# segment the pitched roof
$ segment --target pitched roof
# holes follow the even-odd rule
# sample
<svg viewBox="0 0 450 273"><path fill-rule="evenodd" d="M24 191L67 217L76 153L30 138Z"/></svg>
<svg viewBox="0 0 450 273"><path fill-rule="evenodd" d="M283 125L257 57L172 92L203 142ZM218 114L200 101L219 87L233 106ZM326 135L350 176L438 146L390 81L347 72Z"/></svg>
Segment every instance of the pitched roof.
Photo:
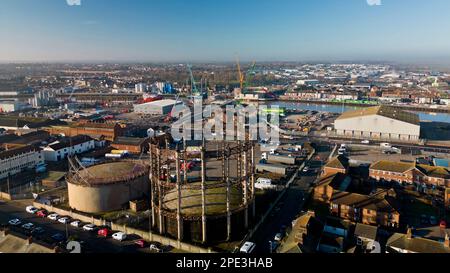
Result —
<svg viewBox="0 0 450 273"><path fill-rule="evenodd" d="M340 120L352 118L369 116L376 115L382 116L393 119L416 125L420 125L420 119L418 115L410 112L403 111L393 107L382 105L383 106L378 106L359 109L354 111L349 111L342 114L337 120Z"/></svg>
<svg viewBox="0 0 450 273"><path fill-rule="evenodd" d="M428 176L431 177L439 178L450 179L450 170L446 168L442 167L438 167L426 165L420 165L420 164L416 166L419 170Z"/></svg>
<svg viewBox="0 0 450 273"><path fill-rule="evenodd" d="M335 192L332 196L330 202L334 204L346 205L351 207L376 211L391 213L397 212L396 208L387 200L386 200L383 195L381 199L379 195L364 195L355 193L343 192Z"/></svg>
<svg viewBox="0 0 450 273"><path fill-rule="evenodd" d="M422 238L409 238L406 234L394 233L388 240L386 246L391 247L402 249L417 253L450 253L450 248L445 247L442 243L433 240Z"/></svg>
<svg viewBox="0 0 450 273"><path fill-rule="evenodd" d="M347 157L343 156L340 155L340 156L334 158L325 165L325 167L331 168L342 169L347 169L349 166L349 160Z"/></svg>
<svg viewBox="0 0 450 273"><path fill-rule="evenodd" d="M33 128L37 128L50 125L52 124L61 123L59 120L53 120L41 118L20 117L14 116L0 116L0 127L14 127L21 128L27 125L28 127Z"/></svg>
<svg viewBox="0 0 450 273"><path fill-rule="evenodd" d="M67 138L61 141L54 144L50 144L49 147L56 151L59 150L72 146L78 145L83 143L88 142L92 140L92 138L86 135L79 135L69 138Z"/></svg>
<svg viewBox="0 0 450 273"><path fill-rule="evenodd" d="M399 162L387 161L381 160L371 165L370 168L372 170L386 171L398 173L403 173L415 168L415 163L409 163Z"/></svg>
<svg viewBox="0 0 450 273"><path fill-rule="evenodd" d="M0 152L0 160L3 160L20 154L29 153L33 151L36 151L36 148L30 145L26 145L28 146L21 147L3 151L4 152Z"/></svg>
<svg viewBox="0 0 450 273"><path fill-rule="evenodd" d="M345 191L348 187L350 185L351 179L350 177L344 174L340 173L336 173L334 174L320 177L320 179L316 185L316 187L327 186L329 186L333 188L341 191Z"/></svg>
<svg viewBox="0 0 450 273"><path fill-rule="evenodd" d="M376 240L377 235L378 231L378 228L374 226L367 225L359 223L356 224L354 235L360 237L365 238L373 240Z"/></svg>
<svg viewBox="0 0 450 273"><path fill-rule="evenodd" d="M146 140L145 138L141 138L125 137L117 137L115 141L111 144L126 145L131 145L138 146L143 144Z"/></svg>

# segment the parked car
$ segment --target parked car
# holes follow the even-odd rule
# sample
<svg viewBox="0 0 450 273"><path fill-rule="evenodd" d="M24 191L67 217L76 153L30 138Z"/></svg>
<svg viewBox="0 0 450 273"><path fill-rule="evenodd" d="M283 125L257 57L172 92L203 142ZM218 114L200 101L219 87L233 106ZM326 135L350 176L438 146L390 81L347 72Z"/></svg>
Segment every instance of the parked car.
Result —
<svg viewBox="0 0 450 273"><path fill-rule="evenodd" d="M112 236L112 238L118 241L122 241L126 239L127 238L127 234L126 234L122 232L116 232L118 233L114 233Z"/></svg>
<svg viewBox="0 0 450 273"><path fill-rule="evenodd" d="M96 225L92 224L88 224L83 226L83 230L88 231L94 231L96 229Z"/></svg>
<svg viewBox="0 0 450 273"><path fill-rule="evenodd" d="M61 217L63 218L59 218L58 221L60 223L64 224L68 224L70 222L70 218L68 217Z"/></svg>
<svg viewBox="0 0 450 273"><path fill-rule="evenodd" d="M41 235L46 232L45 231L42 227L36 227L32 232L33 235Z"/></svg>
<svg viewBox="0 0 450 273"><path fill-rule="evenodd" d="M282 241L283 237L282 233L277 233L274 238L275 241L278 242Z"/></svg>
<svg viewBox="0 0 450 273"><path fill-rule="evenodd" d="M49 215L48 214L47 218L54 221L57 221L60 216L58 214L54 213Z"/></svg>
<svg viewBox="0 0 450 273"><path fill-rule="evenodd" d="M26 208L26 212L31 213L29 214L34 214L38 212L39 210L33 206L27 206Z"/></svg>
<svg viewBox="0 0 450 273"><path fill-rule="evenodd" d="M364 140L360 142L363 144L370 144L370 140Z"/></svg>
<svg viewBox="0 0 450 273"><path fill-rule="evenodd" d="M430 216L429 221L432 226L436 226L438 223L438 221L436 217L432 216Z"/></svg>
<svg viewBox="0 0 450 273"><path fill-rule="evenodd" d="M27 223L27 224L22 225L22 228L28 231L29 231L33 230L34 226L35 225L31 223Z"/></svg>
<svg viewBox="0 0 450 273"><path fill-rule="evenodd" d="M304 173L308 173L310 169L309 168L307 165L303 170Z"/></svg>
<svg viewBox="0 0 450 273"><path fill-rule="evenodd" d="M39 210L36 214L37 216L42 218L46 218L48 215L47 211L43 210Z"/></svg>
<svg viewBox="0 0 450 273"><path fill-rule="evenodd" d="M82 222L77 220L70 223L70 225L74 227L78 227L77 228L81 227L82 223Z"/></svg>
<svg viewBox="0 0 450 273"><path fill-rule="evenodd" d="M155 244L151 244L149 248L151 251L159 253L163 251L162 250L159 246Z"/></svg>
<svg viewBox="0 0 450 273"><path fill-rule="evenodd" d="M65 240L65 236L64 235L60 233L55 233L57 234L54 234L50 237L57 242L61 242Z"/></svg>
<svg viewBox="0 0 450 273"><path fill-rule="evenodd" d="M136 245L140 248L145 248L147 246L147 242L145 240L141 239L139 240L137 240L133 243Z"/></svg>
<svg viewBox="0 0 450 273"><path fill-rule="evenodd" d="M421 215L420 220L421 224L425 225L423 224L429 224L428 219L429 218L425 215Z"/></svg>
<svg viewBox="0 0 450 273"><path fill-rule="evenodd" d="M98 235L98 236L102 237L106 237L105 238L109 236L112 232L107 228L102 228L100 229L99 229L97 233Z"/></svg>
<svg viewBox="0 0 450 273"><path fill-rule="evenodd" d="M252 242L245 242L243 246L240 249L240 253L244 253L249 254L253 252L256 246L256 244Z"/></svg>
<svg viewBox="0 0 450 273"><path fill-rule="evenodd" d="M18 219L13 219L8 222L8 223L13 226L17 226L21 224L21 221Z"/></svg>

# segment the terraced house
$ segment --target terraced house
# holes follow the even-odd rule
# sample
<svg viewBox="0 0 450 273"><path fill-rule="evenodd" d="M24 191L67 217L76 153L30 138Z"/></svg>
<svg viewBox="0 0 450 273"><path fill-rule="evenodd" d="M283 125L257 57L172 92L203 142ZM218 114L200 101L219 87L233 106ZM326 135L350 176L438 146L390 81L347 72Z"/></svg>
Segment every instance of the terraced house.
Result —
<svg viewBox="0 0 450 273"><path fill-rule="evenodd" d="M395 182L401 184L415 184L429 187L446 188L450 187L450 172L447 168L424 165L417 165L414 163L409 163L386 161L379 161L371 165L369 173L370 178L380 181L389 182Z"/></svg>
<svg viewBox="0 0 450 273"><path fill-rule="evenodd" d="M346 192L335 191L330 200L330 210L332 215L335 216L358 223L395 228L399 227L400 221L400 214L397 202L396 203L395 192L392 190L380 190L373 194L368 195Z"/></svg>

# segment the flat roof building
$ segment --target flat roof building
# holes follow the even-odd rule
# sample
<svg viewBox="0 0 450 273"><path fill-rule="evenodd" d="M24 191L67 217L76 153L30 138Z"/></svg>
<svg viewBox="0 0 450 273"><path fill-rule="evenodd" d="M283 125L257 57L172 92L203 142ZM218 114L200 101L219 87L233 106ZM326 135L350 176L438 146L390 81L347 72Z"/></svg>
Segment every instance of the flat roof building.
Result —
<svg viewBox="0 0 450 273"><path fill-rule="evenodd" d="M154 115L166 115L170 113L175 105L179 104L180 103L174 100L166 99L168 100L161 100L157 101L134 105L134 112L139 114Z"/></svg>
<svg viewBox="0 0 450 273"><path fill-rule="evenodd" d="M346 136L354 138L365 139L391 140L404 141L418 141L420 137L420 120L418 115L413 113L400 110L387 106L376 106L347 112L341 115L335 122L335 130L337 135Z"/></svg>

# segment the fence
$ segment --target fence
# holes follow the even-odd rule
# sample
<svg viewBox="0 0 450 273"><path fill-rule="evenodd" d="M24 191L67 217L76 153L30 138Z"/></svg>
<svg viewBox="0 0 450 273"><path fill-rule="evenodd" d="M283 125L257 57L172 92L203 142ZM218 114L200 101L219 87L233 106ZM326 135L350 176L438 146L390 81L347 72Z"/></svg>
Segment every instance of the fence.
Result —
<svg viewBox="0 0 450 273"><path fill-rule="evenodd" d="M111 225L111 229L123 232L127 234L134 234L139 236L143 239L148 241L161 243L161 244L173 247L187 252L194 253L216 253L213 250L190 244L156 234L149 232L128 227L125 225L121 225L113 223ZM92 216L88 216L71 211L69 211L40 203L34 202L33 204L37 209L42 209L62 215L71 217L71 218L79 220L83 222L90 223L100 226L106 225L106 221L102 219L97 219Z"/></svg>

